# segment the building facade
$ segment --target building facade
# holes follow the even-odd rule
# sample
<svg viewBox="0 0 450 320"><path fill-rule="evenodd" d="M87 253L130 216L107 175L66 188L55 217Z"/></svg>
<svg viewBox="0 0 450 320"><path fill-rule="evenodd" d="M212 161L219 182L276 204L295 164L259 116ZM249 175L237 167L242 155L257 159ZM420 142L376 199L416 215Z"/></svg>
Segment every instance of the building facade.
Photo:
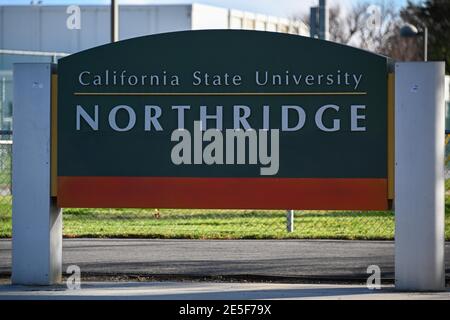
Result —
<svg viewBox="0 0 450 320"><path fill-rule="evenodd" d="M67 13L68 6L55 6L32 5L28 6L0 6L0 48L7 49L73 53L110 42L110 6L100 5L80 6L80 22L79 29L69 29L66 24L71 13ZM183 5L120 5L120 13L119 36L120 40L152 34L185 30L214 29L244 29L281 32L309 36L309 29L306 24L296 21L291 21L287 19L251 13L194 3Z"/></svg>

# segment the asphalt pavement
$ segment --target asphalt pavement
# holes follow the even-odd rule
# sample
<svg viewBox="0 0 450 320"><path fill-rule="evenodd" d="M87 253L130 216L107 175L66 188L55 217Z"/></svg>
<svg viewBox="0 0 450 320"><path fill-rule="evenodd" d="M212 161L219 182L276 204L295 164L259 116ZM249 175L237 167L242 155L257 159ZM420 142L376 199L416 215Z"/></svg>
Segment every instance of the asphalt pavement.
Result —
<svg viewBox="0 0 450 320"><path fill-rule="evenodd" d="M320 281L365 281L367 277L367 267L371 265L379 265L382 275L382 280L388 283L394 276L394 243L390 241L352 241L330 240L180 240L144 239L64 239L63 244L63 265L64 271L70 265L79 265L82 276L147 276L165 280L178 279L222 279L253 280ZM11 271L11 241L3 238L0 242L0 274L7 277ZM447 278L450 278L450 243L446 243L446 268Z"/></svg>

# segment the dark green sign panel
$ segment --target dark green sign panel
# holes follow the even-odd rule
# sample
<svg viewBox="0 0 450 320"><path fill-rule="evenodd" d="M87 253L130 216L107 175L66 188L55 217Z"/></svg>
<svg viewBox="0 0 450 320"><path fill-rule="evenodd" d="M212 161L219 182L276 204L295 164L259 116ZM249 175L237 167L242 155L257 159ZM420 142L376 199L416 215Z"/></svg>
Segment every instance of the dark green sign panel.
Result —
<svg viewBox="0 0 450 320"><path fill-rule="evenodd" d="M387 170L387 58L350 47L299 36L266 32L220 30L179 32L140 37L87 50L61 59L58 66L58 196L61 206L103 206L234 207L271 208L280 207L278 202L259 205L254 201L271 194L287 203L285 207L338 208L351 207L345 197L358 197L362 191L372 194L362 206L370 209L385 207ZM189 202L175 192L188 193L190 189L209 194L212 200L196 204L194 194ZM242 202L236 200L224 183L232 181L252 194L244 193ZM311 192L317 204L304 205ZM149 201L128 200L139 194ZM126 198L108 203L108 198ZM96 193L101 200L94 200L92 193ZM159 183L164 190L157 189L154 183Z"/></svg>

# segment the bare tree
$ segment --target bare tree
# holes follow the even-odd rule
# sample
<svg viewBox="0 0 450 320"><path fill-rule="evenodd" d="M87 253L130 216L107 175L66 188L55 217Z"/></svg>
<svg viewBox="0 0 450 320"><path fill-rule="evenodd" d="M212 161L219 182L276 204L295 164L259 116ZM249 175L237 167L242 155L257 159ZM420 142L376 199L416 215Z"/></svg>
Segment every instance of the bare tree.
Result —
<svg viewBox="0 0 450 320"><path fill-rule="evenodd" d="M365 23L365 28L362 28L361 33L361 39L362 47L379 53L383 52L387 42L391 37L396 35L398 30L399 25L401 22L397 12L392 1L382 2L376 5L369 5L366 10L368 14Z"/></svg>
<svg viewBox="0 0 450 320"><path fill-rule="evenodd" d="M412 39L399 38L399 28L404 22L395 8L393 0L381 0L373 4L366 2L358 2L349 8L345 8L338 4L336 4L329 9L329 40L340 43L357 47L390 56L397 59L405 60L409 60L416 56L415 49L416 44ZM302 21L309 21L309 17L304 16Z"/></svg>
<svg viewBox="0 0 450 320"><path fill-rule="evenodd" d="M398 14L395 9L393 1L380 1L374 5L367 2L359 2L344 13L339 5L330 9L330 23L330 40L355 46L368 50L376 52L382 52L387 40L393 36L396 30L400 20Z"/></svg>
<svg viewBox="0 0 450 320"><path fill-rule="evenodd" d="M355 36L360 30L363 24L364 16L365 16L366 6L359 4L355 6L346 14L343 13L342 7L338 4L337 4L329 9L329 34L330 40L336 42L344 44L351 44L351 43Z"/></svg>
<svg viewBox="0 0 450 320"><path fill-rule="evenodd" d="M423 44L416 38L408 38L400 37L400 26L397 26L393 35L386 40L383 47L380 48L379 53L383 54L392 58L398 61L414 61L423 60Z"/></svg>

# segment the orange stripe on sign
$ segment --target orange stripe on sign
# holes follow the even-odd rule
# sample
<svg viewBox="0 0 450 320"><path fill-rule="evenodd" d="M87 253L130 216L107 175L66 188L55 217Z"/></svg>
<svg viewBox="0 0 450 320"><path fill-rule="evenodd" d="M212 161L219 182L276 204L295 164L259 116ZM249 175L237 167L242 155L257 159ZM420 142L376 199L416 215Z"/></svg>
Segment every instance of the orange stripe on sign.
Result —
<svg viewBox="0 0 450 320"><path fill-rule="evenodd" d="M58 207L113 208L161 208L262 209L333 210L386 210L388 206L387 201L387 179L352 179L266 178L186 178L164 177L70 177L58 177Z"/></svg>

